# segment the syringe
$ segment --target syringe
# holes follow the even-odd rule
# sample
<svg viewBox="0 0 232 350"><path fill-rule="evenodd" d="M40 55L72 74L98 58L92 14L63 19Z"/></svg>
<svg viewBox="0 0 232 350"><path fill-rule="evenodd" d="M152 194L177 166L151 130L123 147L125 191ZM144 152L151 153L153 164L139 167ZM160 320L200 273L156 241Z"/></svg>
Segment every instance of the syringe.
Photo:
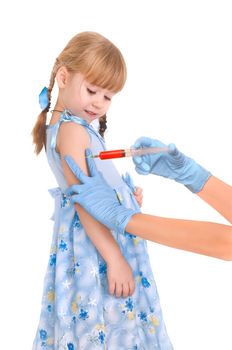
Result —
<svg viewBox="0 0 232 350"><path fill-rule="evenodd" d="M133 149L134 148L127 149L123 149L107 151L102 151L98 154L96 155L92 155L91 158L100 158L101 160L105 160L109 159L118 158L128 157L139 156L147 154L157 153L164 152L168 152L169 148L167 147L147 147L149 148L145 148Z"/></svg>

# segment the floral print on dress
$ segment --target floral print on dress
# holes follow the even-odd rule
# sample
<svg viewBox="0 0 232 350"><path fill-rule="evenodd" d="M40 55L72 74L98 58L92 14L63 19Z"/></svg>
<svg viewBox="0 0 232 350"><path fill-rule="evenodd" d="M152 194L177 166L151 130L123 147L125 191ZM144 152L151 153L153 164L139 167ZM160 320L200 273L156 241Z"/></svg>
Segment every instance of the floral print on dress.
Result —
<svg viewBox="0 0 232 350"><path fill-rule="evenodd" d="M111 231L123 254L132 269L136 288L132 296L119 298L108 293L107 263L99 253L88 236L83 227L70 197L65 195L65 180L59 156L55 151L56 138L61 122L79 122L79 118L68 115L61 115L60 123L47 129L47 156L49 164L56 177L59 187L49 190L55 202L55 209L52 218L54 222L53 234L47 268L45 276L40 318L33 345L33 350L174 350L169 339L162 314L159 297L149 259L147 248L147 242L143 239L127 232L121 234ZM102 173L126 206L137 209L137 203L133 197L130 187L123 181L111 162L106 163L95 163L100 167L108 164ZM84 126L92 139L91 148L94 154L105 149L104 142L100 135L90 127Z"/></svg>

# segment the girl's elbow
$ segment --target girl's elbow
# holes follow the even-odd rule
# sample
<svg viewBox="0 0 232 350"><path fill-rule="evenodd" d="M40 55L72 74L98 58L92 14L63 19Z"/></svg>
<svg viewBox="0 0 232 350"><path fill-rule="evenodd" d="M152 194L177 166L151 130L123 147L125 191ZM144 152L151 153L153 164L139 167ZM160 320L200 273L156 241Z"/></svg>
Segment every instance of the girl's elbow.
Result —
<svg viewBox="0 0 232 350"><path fill-rule="evenodd" d="M232 226L230 232L228 235L225 245L224 253L223 256L223 260L228 261L232 261Z"/></svg>
<svg viewBox="0 0 232 350"><path fill-rule="evenodd" d="M224 255L222 259L226 261L232 261L232 249L231 247L230 251L225 254Z"/></svg>
<svg viewBox="0 0 232 350"><path fill-rule="evenodd" d="M224 255L221 259L225 261L232 261L232 253L230 254Z"/></svg>

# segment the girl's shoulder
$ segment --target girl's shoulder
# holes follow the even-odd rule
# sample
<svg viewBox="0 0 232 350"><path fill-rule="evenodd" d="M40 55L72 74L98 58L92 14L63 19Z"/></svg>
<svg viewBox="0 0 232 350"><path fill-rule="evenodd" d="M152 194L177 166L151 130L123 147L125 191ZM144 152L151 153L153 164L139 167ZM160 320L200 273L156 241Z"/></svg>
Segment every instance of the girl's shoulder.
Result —
<svg viewBox="0 0 232 350"><path fill-rule="evenodd" d="M92 140L92 129L85 120L79 117L72 114L67 110L59 115L55 115L51 117L49 124L47 127L51 136L51 142L56 145L56 149L59 154L61 149L68 149L84 149L90 147Z"/></svg>
<svg viewBox="0 0 232 350"><path fill-rule="evenodd" d="M86 148L90 146L90 137L88 132L86 128L82 125L70 120L70 122L65 122L60 124L57 136L57 148L64 147L68 147L72 146L72 148L77 147Z"/></svg>

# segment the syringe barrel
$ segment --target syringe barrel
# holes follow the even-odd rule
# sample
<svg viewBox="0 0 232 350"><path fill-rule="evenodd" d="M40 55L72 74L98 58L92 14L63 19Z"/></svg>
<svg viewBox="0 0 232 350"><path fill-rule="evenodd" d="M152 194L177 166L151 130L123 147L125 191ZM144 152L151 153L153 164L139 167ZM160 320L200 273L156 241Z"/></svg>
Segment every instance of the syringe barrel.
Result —
<svg viewBox="0 0 232 350"><path fill-rule="evenodd" d="M140 156L148 154L153 154L157 153L168 152L169 150L170 149L166 146L162 147L150 147L146 148L132 149L126 150L126 156Z"/></svg>
<svg viewBox="0 0 232 350"><path fill-rule="evenodd" d="M126 150L120 149L119 150L105 151L100 152L99 154L99 158L102 160L104 160L116 158L121 158L126 156L125 151Z"/></svg>
<svg viewBox="0 0 232 350"><path fill-rule="evenodd" d="M168 147L148 147L150 148L130 149L121 149L117 150L103 151L99 153L98 157L102 160L104 160L116 158L130 157L137 156L142 156L142 155L155 153L166 152L168 151Z"/></svg>

